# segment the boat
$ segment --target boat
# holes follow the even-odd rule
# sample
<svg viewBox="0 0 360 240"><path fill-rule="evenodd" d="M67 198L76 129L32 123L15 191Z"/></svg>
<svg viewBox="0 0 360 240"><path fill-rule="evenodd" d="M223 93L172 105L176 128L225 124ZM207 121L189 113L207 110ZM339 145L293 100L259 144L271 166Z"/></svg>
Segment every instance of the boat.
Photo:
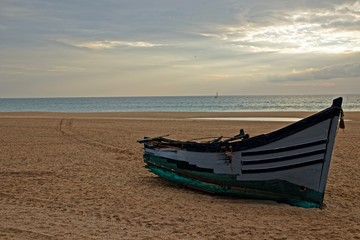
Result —
<svg viewBox="0 0 360 240"><path fill-rule="evenodd" d="M170 139L166 136L152 137L145 137L139 141L144 147L144 161L149 171L165 179L196 189L216 194L235 196L254 199L266 199L306 208L322 208L324 204L324 196L336 134L339 126L344 129L343 111L341 107L342 103L342 97L334 99L331 106L319 112L272 132L251 137L241 129L240 133L230 138L214 138L206 141L192 140L187 141Z"/></svg>

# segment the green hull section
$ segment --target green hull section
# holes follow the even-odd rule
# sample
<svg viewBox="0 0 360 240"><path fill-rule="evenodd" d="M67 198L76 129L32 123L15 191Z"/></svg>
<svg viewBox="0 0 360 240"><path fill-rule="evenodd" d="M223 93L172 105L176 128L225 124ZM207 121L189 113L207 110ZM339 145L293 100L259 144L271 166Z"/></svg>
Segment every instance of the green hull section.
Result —
<svg viewBox="0 0 360 240"><path fill-rule="evenodd" d="M295 206L307 208L317 208L321 207L323 199L323 194L310 189L303 189L298 185L281 180L261 181L240 181L236 179L237 174L217 174L210 172L203 172L179 168L178 165L164 158L146 154L143 157L149 171L165 179L188 186L192 188L208 192L222 195L237 196L247 198L267 199L285 203Z"/></svg>

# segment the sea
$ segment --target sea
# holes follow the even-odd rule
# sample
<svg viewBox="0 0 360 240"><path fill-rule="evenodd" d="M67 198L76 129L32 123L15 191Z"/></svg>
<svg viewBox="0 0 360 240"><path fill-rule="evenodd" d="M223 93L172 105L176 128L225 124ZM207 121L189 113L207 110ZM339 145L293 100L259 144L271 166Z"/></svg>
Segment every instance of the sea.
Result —
<svg viewBox="0 0 360 240"><path fill-rule="evenodd" d="M239 96L219 95L218 97L212 96L173 96L141 97L78 97L56 98L0 98L0 112L222 112L277 111L318 111L331 106L332 100L340 96L332 95L310 95L288 96ZM343 107L344 111L360 111L360 95L343 95Z"/></svg>

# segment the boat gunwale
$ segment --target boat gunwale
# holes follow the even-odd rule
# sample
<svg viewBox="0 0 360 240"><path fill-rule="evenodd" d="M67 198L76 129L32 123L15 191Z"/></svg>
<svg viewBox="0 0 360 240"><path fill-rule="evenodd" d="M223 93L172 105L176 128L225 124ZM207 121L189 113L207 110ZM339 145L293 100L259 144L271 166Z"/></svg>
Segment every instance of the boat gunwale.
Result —
<svg viewBox="0 0 360 240"><path fill-rule="evenodd" d="M262 146L276 141L283 138L304 130L326 120L334 118L335 116L339 116L342 111L341 105L342 103L342 98L340 97L333 100L332 106L289 125L269 133L257 135L253 137L245 138L230 142L226 141L205 142L187 141L175 140L163 137L147 138L138 141L139 143L143 143L146 148L151 148L172 147L189 151L200 152L226 152L243 151Z"/></svg>

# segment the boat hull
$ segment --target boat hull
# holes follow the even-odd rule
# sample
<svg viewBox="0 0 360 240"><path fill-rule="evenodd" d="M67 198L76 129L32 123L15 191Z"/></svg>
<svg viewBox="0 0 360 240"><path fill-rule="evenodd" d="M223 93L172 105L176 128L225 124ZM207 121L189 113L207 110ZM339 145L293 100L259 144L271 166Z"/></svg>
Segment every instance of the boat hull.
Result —
<svg viewBox="0 0 360 240"><path fill-rule="evenodd" d="M178 168L176 164L172 161L168 162L168 159L150 155L145 155L143 160L147 163L146 168L151 172L167 180L187 186L191 188L204 191L210 193L229 196L235 196L245 198L252 198L272 200L306 208L319 208L322 204L322 193L309 189L304 189L303 186L297 185L280 179L251 181L239 181L236 174L216 174L208 172L202 172Z"/></svg>

